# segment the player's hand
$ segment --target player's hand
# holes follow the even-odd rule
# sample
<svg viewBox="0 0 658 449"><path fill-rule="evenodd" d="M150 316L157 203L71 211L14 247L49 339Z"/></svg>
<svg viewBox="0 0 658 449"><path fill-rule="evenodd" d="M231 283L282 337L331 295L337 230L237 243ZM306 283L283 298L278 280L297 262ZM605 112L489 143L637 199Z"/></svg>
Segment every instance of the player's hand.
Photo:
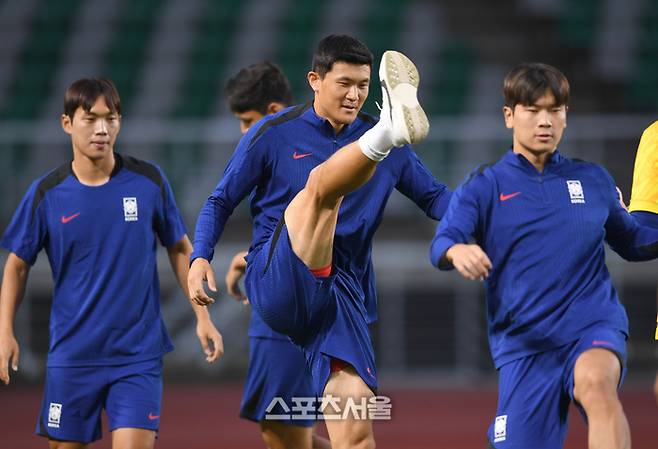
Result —
<svg viewBox="0 0 658 449"><path fill-rule="evenodd" d="M8 385L10 381L9 370L9 365L13 371L18 371L19 356L20 352L18 343L13 335L0 335L0 380L6 385Z"/></svg>
<svg viewBox="0 0 658 449"><path fill-rule="evenodd" d="M208 363L212 363L219 359L224 354L223 338L210 319L205 319L198 320L197 325L196 332L204 352L206 356L206 360Z"/></svg>
<svg viewBox="0 0 658 449"><path fill-rule="evenodd" d="M215 301L212 297L207 294L203 286L203 282L207 280L208 288L215 297L218 293L214 272L208 260L201 258L196 258L193 262L189 270L187 282L190 300L199 305L206 306L214 303Z"/></svg>
<svg viewBox="0 0 658 449"><path fill-rule="evenodd" d="M618 199L620 204L622 208L628 212L628 208L624 201L623 195L621 191L618 186L616 186L616 190L618 195Z"/></svg>
<svg viewBox="0 0 658 449"><path fill-rule="evenodd" d="M464 278L471 280L478 280L482 281L487 278L492 267L492 263L484 251L477 244L456 244L447 250L446 257Z"/></svg>
<svg viewBox="0 0 658 449"><path fill-rule="evenodd" d="M234 256L232 260L229 268L226 274L225 279L228 294L232 297L246 305L249 302L247 298L240 289L239 282L245 272L247 264L245 258L247 251L241 251Z"/></svg>

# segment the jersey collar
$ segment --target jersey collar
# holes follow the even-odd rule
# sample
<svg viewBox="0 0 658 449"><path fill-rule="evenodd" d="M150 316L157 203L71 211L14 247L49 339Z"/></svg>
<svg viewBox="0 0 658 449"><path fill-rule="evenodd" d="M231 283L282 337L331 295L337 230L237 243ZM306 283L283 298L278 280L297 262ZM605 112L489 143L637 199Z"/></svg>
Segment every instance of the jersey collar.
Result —
<svg viewBox="0 0 658 449"><path fill-rule="evenodd" d="M534 174L538 174L537 170L531 162L526 159L523 155L514 153L511 147L510 148L503 158L506 162L523 169L532 171ZM547 173L553 170L565 160L564 156L556 149L549 158L544 168L544 173Z"/></svg>
<svg viewBox="0 0 658 449"><path fill-rule="evenodd" d="M114 152L115 165L110 175L110 179L116 176L124 165L122 157L118 153ZM72 166L73 160L71 160L68 165L69 174L79 181L73 170Z"/></svg>
<svg viewBox="0 0 658 449"><path fill-rule="evenodd" d="M334 138L341 136L349 135L350 131L357 126L357 122L361 120L359 116L351 123L344 126L338 135L336 134L334 129L330 122L325 118L318 115L314 109L313 105L313 101L311 101L305 105L309 106L303 114L304 119L310 123L326 132L329 137Z"/></svg>

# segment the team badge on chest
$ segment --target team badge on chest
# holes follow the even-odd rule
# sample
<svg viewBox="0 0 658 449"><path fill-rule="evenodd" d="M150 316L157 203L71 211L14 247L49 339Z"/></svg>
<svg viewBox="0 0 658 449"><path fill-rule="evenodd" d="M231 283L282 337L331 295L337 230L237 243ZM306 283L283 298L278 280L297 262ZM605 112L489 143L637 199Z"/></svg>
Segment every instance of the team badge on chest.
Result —
<svg viewBox="0 0 658 449"><path fill-rule="evenodd" d="M138 212L137 197L123 197L123 203L124 217L125 221L138 221Z"/></svg>
<svg viewBox="0 0 658 449"><path fill-rule="evenodd" d="M567 185L572 205L573 204L585 203L584 192L580 180L567 180Z"/></svg>

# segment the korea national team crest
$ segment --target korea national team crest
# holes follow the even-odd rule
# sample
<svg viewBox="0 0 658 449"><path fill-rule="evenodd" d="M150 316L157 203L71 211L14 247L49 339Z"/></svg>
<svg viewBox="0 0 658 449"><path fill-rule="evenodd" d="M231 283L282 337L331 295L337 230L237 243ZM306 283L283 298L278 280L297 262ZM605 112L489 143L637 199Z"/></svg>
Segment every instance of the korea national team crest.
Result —
<svg viewBox="0 0 658 449"><path fill-rule="evenodd" d="M124 215L125 221L138 221L138 212L137 197L123 197L123 203Z"/></svg>
<svg viewBox="0 0 658 449"><path fill-rule="evenodd" d="M566 180L570 197L572 204L585 203L584 192L580 180Z"/></svg>
<svg viewBox="0 0 658 449"><path fill-rule="evenodd" d="M50 403L48 417L48 427L56 428L60 428L60 423L62 407L62 404L56 403Z"/></svg>
<svg viewBox="0 0 658 449"><path fill-rule="evenodd" d="M494 442L501 442L506 440L507 436L507 415L502 415L495 418L494 427Z"/></svg>

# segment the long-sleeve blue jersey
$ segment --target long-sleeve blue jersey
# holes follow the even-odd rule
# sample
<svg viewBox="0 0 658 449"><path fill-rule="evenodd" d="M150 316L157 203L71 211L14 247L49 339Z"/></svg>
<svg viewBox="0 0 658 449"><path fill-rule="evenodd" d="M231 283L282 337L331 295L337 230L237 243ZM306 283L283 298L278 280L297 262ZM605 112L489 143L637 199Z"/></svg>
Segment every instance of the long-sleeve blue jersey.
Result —
<svg viewBox="0 0 658 449"><path fill-rule="evenodd" d="M192 259L199 257L212 260L214 248L232 211L249 194L253 221L253 236L251 250L262 245L273 231L291 200L304 188L310 171L342 147L356 140L376 123L376 119L362 112L354 122L345 126L338 135L327 120L317 115L310 103L283 110L256 123L240 141L218 185L201 210L196 227ZM415 202L430 218L439 219L447 207L451 193L444 184L439 183L420 161L409 146L394 149L379 165L373 178L358 190L346 196L341 204L334 242L334 266L347 272L357 291L361 292L362 303L358 306L369 324L376 320L376 296L371 258L371 240L382 218L384 208L394 187ZM274 337L286 338L271 330L256 314L252 314L249 336Z"/></svg>
<svg viewBox="0 0 658 449"><path fill-rule="evenodd" d="M485 251L493 265L485 284L490 348L497 368L509 361L557 347L578 339L586 330L599 325L611 327L628 334L628 319L611 281L605 262L604 240L625 259L638 261L654 258L658 249L658 230L641 226L621 205L611 176L601 167L591 163L565 158L556 150L541 173L524 157L510 151L493 166L479 168L456 190L431 246L430 258L433 264L443 269L452 268L443 256L453 244L475 242Z"/></svg>

